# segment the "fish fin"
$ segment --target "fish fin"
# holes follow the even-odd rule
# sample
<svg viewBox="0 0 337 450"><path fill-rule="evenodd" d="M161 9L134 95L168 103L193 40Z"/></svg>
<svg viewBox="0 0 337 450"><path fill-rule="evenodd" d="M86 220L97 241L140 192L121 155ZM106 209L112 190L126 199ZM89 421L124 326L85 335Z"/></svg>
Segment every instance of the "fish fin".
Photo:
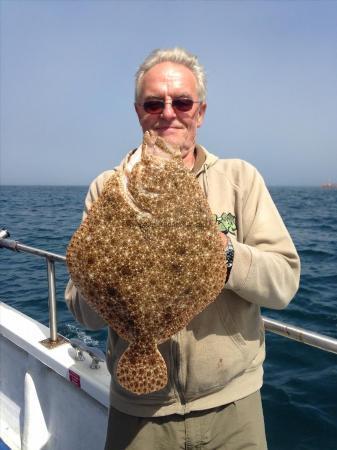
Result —
<svg viewBox="0 0 337 450"><path fill-rule="evenodd" d="M166 363L158 349L156 344L141 351L138 343L131 343L130 345L120 358L117 368L117 379L121 386L137 395L146 394L157 391L164 388L167 384L168 380Z"/></svg>

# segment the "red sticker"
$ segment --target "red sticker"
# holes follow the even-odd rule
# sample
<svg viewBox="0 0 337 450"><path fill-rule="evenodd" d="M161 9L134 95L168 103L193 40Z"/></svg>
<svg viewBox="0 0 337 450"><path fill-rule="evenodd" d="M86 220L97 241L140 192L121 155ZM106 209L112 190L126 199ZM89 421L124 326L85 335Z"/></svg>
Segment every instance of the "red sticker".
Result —
<svg viewBox="0 0 337 450"><path fill-rule="evenodd" d="M80 388L81 387L80 376L76 373L69 369L68 373L69 375L69 380L78 387Z"/></svg>

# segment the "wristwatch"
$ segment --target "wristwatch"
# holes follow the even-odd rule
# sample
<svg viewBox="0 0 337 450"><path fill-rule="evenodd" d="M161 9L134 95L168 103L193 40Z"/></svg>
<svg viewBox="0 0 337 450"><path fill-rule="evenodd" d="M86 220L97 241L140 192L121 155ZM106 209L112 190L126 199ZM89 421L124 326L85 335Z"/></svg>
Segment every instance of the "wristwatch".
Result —
<svg viewBox="0 0 337 450"><path fill-rule="evenodd" d="M226 278L225 283L228 281L233 264L234 258L234 248L231 241L229 237L227 235L227 246L225 250L225 255L227 270Z"/></svg>

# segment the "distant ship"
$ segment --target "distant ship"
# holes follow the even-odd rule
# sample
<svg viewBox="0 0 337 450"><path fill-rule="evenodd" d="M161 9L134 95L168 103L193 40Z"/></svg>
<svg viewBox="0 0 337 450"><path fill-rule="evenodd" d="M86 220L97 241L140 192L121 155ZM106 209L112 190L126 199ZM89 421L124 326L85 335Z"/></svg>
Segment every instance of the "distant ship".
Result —
<svg viewBox="0 0 337 450"><path fill-rule="evenodd" d="M321 188L328 189L337 189L337 183L333 183L329 182L327 183L321 184Z"/></svg>

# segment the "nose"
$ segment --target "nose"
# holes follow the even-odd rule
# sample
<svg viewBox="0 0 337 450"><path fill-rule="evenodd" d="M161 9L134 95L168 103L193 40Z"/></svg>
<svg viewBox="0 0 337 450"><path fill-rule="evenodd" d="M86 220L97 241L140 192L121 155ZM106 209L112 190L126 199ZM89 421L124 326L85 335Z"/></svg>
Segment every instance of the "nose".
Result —
<svg viewBox="0 0 337 450"><path fill-rule="evenodd" d="M161 115L164 119L169 120L176 117L176 114L171 102L165 102L164 108L162 113Z"/></svg>

